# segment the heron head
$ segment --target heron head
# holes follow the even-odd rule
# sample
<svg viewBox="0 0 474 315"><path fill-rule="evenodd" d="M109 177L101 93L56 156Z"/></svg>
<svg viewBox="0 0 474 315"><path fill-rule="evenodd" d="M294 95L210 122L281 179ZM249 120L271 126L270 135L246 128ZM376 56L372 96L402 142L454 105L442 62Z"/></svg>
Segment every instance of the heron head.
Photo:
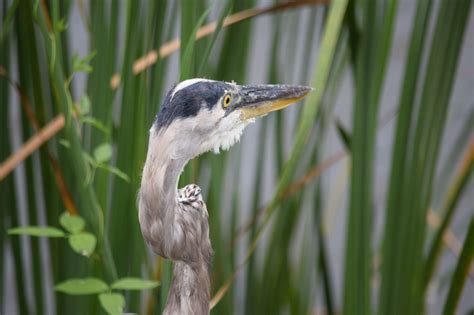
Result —
<svg viewBox="0 0 474 315"><path fill-rule="evenodd" d="M173 143L174 150L173 154L175 158L192 158L209 150L218 153L220 149L227 150L239 140L244 128L258 117L264 116L270 112L284 108L293 103L298 102L313 89L305 86L281 85L239 85L232 83L202 79L190 79L180 83L170 90L163 103L150 132L159 137L164 139L169 143Z"/></svg>

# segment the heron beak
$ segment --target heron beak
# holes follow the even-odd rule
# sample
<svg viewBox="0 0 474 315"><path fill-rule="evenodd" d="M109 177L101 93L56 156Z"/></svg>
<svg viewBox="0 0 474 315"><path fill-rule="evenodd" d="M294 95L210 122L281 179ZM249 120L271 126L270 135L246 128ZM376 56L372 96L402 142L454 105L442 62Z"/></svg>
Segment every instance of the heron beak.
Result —
<svg viewBox="0 0 474 315"><path fill-rule="evenodd" d="M243 115L243 119L246 120L258 117L263 116L273 111L276 111L284 108L303 99L307 94L313 90L313 88L305 86L281 85L245 85L241 87L241 93L242 99L238 107L241 109Z"/></svg>

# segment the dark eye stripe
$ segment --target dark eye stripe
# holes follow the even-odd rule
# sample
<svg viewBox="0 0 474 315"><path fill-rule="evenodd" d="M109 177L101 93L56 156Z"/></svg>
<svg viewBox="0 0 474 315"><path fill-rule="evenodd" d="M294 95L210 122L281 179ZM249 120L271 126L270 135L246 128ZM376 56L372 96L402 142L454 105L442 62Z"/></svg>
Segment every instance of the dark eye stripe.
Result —
<svg viewBox="0 0 474 315"><path fill-rule="evenodd" d="M181 89L175 93L173 97L173 89L170 90L164 101L156 118L155 122L158 130L162 127L166 127L172 123L175 119L196 116L202 107L206 107L210 110L214 106L222 99L223 94L231 88L231 86L225 82L213 81L202 81L193 84Z"/></svg>

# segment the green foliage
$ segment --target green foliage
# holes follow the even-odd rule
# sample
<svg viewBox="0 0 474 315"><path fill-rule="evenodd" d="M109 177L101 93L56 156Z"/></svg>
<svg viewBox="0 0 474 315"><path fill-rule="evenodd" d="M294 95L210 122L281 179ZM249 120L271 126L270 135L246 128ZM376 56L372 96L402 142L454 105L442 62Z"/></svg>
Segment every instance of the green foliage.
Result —
<svg viewBox="0 0 474 315"><path fill-rule="evenodd" d="M61 226L69 232L73 234L81 232L84 229L85 225L85 221L82 217L75 215L71 215L67 212L64 212L60 217L59 221Z"/></svg>
<svg viewBox="0 0 474 315"><path fill-rule="evenodd" d="M60 229L53 227L40 227L38 226L22 227L13 228L8 230L8 234L13 235L26 235L38 237L51 237L55 238L60 237L67 237L70 246L73 251L81 255L88 257L94 252L97 242L96 236L91 233L83 231L85 224L85 220L81 217L77 215L71 215L65 211L59 218L60 225L70 234L65 233Z"/></svg>
<svg viewBox="0 0 474 315"><path fill-rule="evenodd" d="M101 280L96 278L85 278L81 279L75 278L60 283L55 286L55 289L60 292L72 295L84 295L101 293L108 290L109 288L107 284Z"/></svg>
<svg viewBox="0 0 474 315"><path fill-rule="evenodd" d="M83 233L73 234L71 235L68 240L71 247L76 253L86 256L90 256L94 251L97 243L96 238L93 234L85 232L81 232Z"/></svg>
<svg viewBox="0 0 474 315"><path fill-rule="evenodd" d="M400 114L398 118L389 194L387 202L387 217L385 223L381 290L379 296L379 314L419 314L423 312L426 289L424 275L425 270L423 252L425 246L426 214L430 206L431 195L442 134L446 120L446 113L449 103L458 58L468 16L470 1L458 1L455 6L449 1L442 1L437 16L431 46L427 47L427 22L432 13L430 1L419 1L416 16L418 23L414 22L400 105ZM418 71L423 71L421 59L423 49L428 49L429 55L424 80L418 80ZM420 97L416 98L416 86L421 90ZM438 63L446 58L450 61ZM451 46L448 51L446 45Z"/></svg>
<svg viewBox="0 0 474 315"><path fill-rule="evenodd" d="M73 53L72 60L72 71L73 73L82 72L88 73L92 72L93 69L90 65L91 60L93 59L96 54L96 52L95 51L81 59L78 55L74 54Z"/></svg>
<svg viewBox="0 0 474 315"><path fill-rule="evenodd" d="M97 294L101 305L108 314L122 314L125 304L125 300L122 294L112 292L102 293L111 290L143 290L156 288L159 284L158 282L129 277L118 279L109 286L102 279L92 277L86 278L75 278L69 279L60 283L55 286L56 291L71 295L84 295ZM67 235L61 230L53 227L21 227L9 229L7 234L14 235L26 235L40 237L67 237L70 246L73 251L83 256L90 257L94 252L97 242L96 236L91 233L83 231L85 225L85 221L82 217L64 212L59 219L61 226L71 234Z"/></svg>
<svg viewBox="0 0 474 315"><path fill-rule="evenodd" d="M89 113L91 109L91 105L89 97L87 95L83 95L80 100L79 104L80 108L80 113L81 115L85 115Z"/></svg>
<svg viewBox="0 0 474 315"><path fill-rule="evenodd" d="M103 281L97 278L88 277L90 278L74 278L60 283L55 286L56 291L71 295L84 295L97 294L101 307L109 314L122 314L125 306L125 299L122 294L110 291L111 290L140 290L151 289L157 287L158 283L152 281L148 281L137 278L122 278L113 283L110 287Z"/></svg>
<svg viewBox="0 0 474 315"><path fill-rule="evenodd" d="M121 278L113 283L111 286L113 289L122 290L135 290L152 289L158 286L158 283L155 281L144 280L139 278Z"/></svg>
<svg viewBox="0 0 474 315"><path fill-rule="evenodd" d="M103 143L95 148L93 154L94 158L97 163L103 163L107 162L111 159L112 155L112 149L111 145L107 143Z"/></svg>
<svg viewBox="0 0 474 315"><path fill-rule="evenodd" d="M472 109L467 113L461 133L447 132L449 113L458 106L453 101L459 60L472 9L472 0L416 1L408 35L400 91L389 87L396 104L383 104L394 36L400 0L365 1L335 0L316 5L305 2L280 2L267 13L272 25L262 30L259 16L226 27L223 20L231 14L242 17L261 5L261 1L186 1L13 1L0 3L0 105L0 136L0 161L13 154L12 139L18 133L23 143L59 114L64 115L66 123L60 133L23 162L23 171L0 180L0 198L2 205L0 248L2 254L11 248L16 283L15 302L21 314L46 314L45 268L50 268L57 294L77 295L81 297L56 296L54 308L56 314L120 314L124 311L150 315L163 311L172 277L172 263L160 258L150 259L138 225L136 199L147 149L148 131L170 83L197 76L240 83L298 83L315 88L302 105L270 115L254 126L253 135L226 153L204 155L189 163L181 177L180 186L194 182L202 187L209 213L210 235L214 250L211 295L224 291L212 313L225 314L237 311L248 314L310 313L345 314L424 314L430 284L439 284L441 277L450 279L446 298L437 291L437 304L447 315L456 313L472 260L473 216L463 225L453 224L457 215L465 215L462 201L472 185ZM450 229L464 238L462 253L447 263L454 274L442 275L439 266L444 256L443 235ZM81 17L80 29L89 42L85 54L72 51L77 30L72 30L72 6ZM378 118L388 106L395 113L394 142L388 144ZM168 67L170 53L159 49L176 35L180 39L179 70ZM327 143L334 132L351 163L348 175L341 158L334 159ZM390 160L390 167L380 174L377 145L381 141L389 150L379 157ZM11 119L15 98L22 100L19 128ZM214 31L196 42L197 31L209 22L216 22ZM435 211L441 219L438 227L429 228L425 220L428 211ZM136 64L153 50L156 54L154 62L137 72ZM49 250L43 251L37 238L24 242L16 234L48 238ZM353 101L341 105L338 97L348 85L352 89ZM20 212L18 196L26 196L27 213ZM245 278L243 290L234 291L234 283ZM0 313L8 303L0 290ZM77 90L78 82L86 77L85 90ZM450 152L447 160L439 158L444 147ZM346 217L346 224L331 222L337 211L337 220ZM112 86L110 81L119 73L121 83ZM23 262L31 269L31 280L24 271ZM337 162L337 172L323 173ZM387 196L380 196L379 187L387 188ZM347 73L353 76L350 84L344 84ZM26 214L28 226L20 227ZM344 252L339 264L333 260Z"/></svg>
<svg viewBox="0 0 474 315"><path fill-rule="evenodd" d="M122 294L114 293L103 293L99 295L99 300L101 305L108 314L122 314L125 306L125 299L123 295Z"/></svg>
<svg viewBox="0 0 474 315"><path fill-rule="evenodd" d="M25 226L27 227L23 227L13 228L8 230L8 234L13 235L24 235L40 237L63 237L65 236L64 232L56 228L52 227Z"/></svg>

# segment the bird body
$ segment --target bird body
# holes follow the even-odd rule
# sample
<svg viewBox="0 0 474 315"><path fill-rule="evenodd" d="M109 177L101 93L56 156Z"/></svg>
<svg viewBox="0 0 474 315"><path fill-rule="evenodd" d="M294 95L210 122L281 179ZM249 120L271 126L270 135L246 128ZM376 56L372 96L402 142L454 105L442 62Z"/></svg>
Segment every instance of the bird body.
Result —
<svg viewBox="0 0 474 315"><path fill-rule="evenodd" d="M208 212L199 187L192 184L178 190L177 186L180 174L189 160L210 150L218 153L220 149L228 149L239 140L244 128L257 117L262 116L271 111L280 109L303 98L312 89L304 86L269 85L241 86L231 83L201 79L192 79L180 83L170 90L165 99L150 131L148 151L143 171L140 190L138 196L139 220L142 233L149 247L157 254L174 262L172 282L164 314L209 314L210 280L211 263L213 252L209 236Z"/></svg>
<svg viewBox="0 0 474 315"><path fill-rule="evenodd" d="M174 263L172 284L169 295L168 304L165 313L173 314L173 312L180 314L205 314L209 313L210 282L211 262L213 253L209 238L208 215L207 209L201 194L201 190L197 185L191 184L179 190L178 195L180 208L178 217L181 225L186 232L201 236L195 251L195 259L191 259L183 261L177 261ZM199 217L198 223L195 221L197 216ZM180 310L177 312L172 310Z"/></svg>

